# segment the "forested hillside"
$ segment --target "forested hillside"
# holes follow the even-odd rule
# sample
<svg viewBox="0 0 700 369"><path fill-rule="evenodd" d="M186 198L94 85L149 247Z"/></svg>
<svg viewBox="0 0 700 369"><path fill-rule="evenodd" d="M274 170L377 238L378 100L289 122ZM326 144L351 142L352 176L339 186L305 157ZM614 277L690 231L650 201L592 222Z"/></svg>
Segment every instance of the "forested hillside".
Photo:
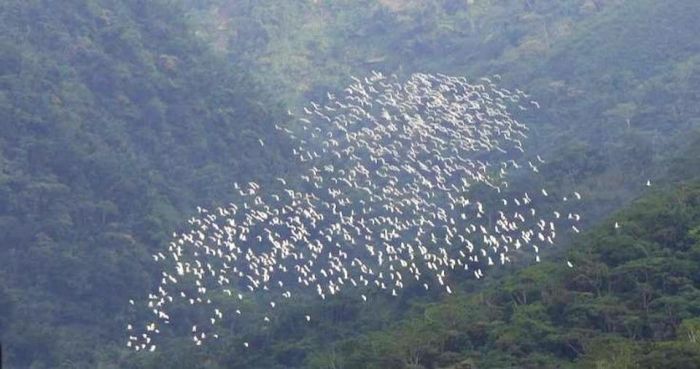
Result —
<svg viewBox="0 0 700 369"><path fill-rule="evenodd" d="M527 145L536 151L550 155L546 177L565 188L576 182L589 196L589 215L595 219L634 198L648 178L656 179L665 160L677 156L699 133L695 100L698 95L700 41L692 35L700 33L700 8L694 0L650 1L549 0L529 1L368 1L348 2L320 1L241 1L213 0L206 2L191 2L192 22L197 25L199 37L234 63L252 71L263 86L271 86L296 109L307 100L325 101L325 90L341 89L350 79L350 74L365 75L375 69L386 73L437 72L478 77L497 74L506 86L527 91L543 108L522 115L533 130Z"/></svg>
<svg viewBox="0 0 700 369"><path fill-rule="evenodd" d="M371 303L363 303L358 294L351 293L320 303L299 299L276 313L270 326L260 329L255 326L263 312L249 313L246 321L234 325L235 333L201 350L186 340L171 341L160 353L130 357L134 368L383 368L423 368L452 369L497 368L612 368L683 369L700 367L700 255L700 183L688 182L652 190L593 229L573 239L570 249L557 252L544 262L528 266L515 265L500 271L491 270L485 282L469 279L462 282L458 293L449 297L439 292L426 293L418 283L408 286L398 298L373 293ZM302 322L302 312L309 312L315 317L311 325ZM256 348L247 350L241 345L245 338ZM569 268L563 260L570 260L574 266Z"/></svg>
<svg viewBox="0 0 700 369"><path fill-rule="evenodd" d="M233 182L264 178L284 172L285 139L276 135L272 125L287 118L280 105L263 95L243 71L234 69L191 36L182 8L169 1L3 1L0 5L0 254L0 330L7 360L17 368L94 367L96 347L115 343L128 297L141 294L154 272L149 254L163 246L169 236L198 205L225 201L233 190ZM259 137L269 144L261 148Z"/></svg>
<svg viewBox="0 0 700 369"><path fill-rule="evenodd" d="M560 262L545 262L490 281L488 286L474 293L451 298L440 304L430 303L414 307L415 312L386 330L373 332L326 348L316 359L318 367L329 367L330 360L342 363L345 368L398 368L402 367L461 368L700 368L700 347L697 337L700 327L700 241L698 234L700 219L700 186L693 184L649 195L575 241L568 257L576 266L570 269Z"/></svg>
<svg viewBox="0 0 700 369"><path fill-rule="evenodd" d="M0 3L0 321L5 363L9 368L542 368L700 368L700 188L695 181L700 169L700 122L697 102L700 92L700 4L695 0L322 1L246 0L92 0L86 1L6 0ZM550 189L575 187L585 195L584 221L592 227L538 266L512 265L482 281L464 280L454 297L426 293L414 286L395 299L374 296L371 305L350 294L321 303L299 296L294 305L280 310L268 329L243 321L216 345L195 348L190 340L168 333L159 352L134 354L122 347L128 298L143 295L159 276L150 258L200 205L227 203L235 182L265 181L298 170L289 159L290 143L272 127L288 121L287 109L297 111L310 100L324 101L327 91L341 90L353 75L363 76L373 69L402 76L418 71L466 75L472 78L495 75L505 87L527 91L542 109L517 113L531 128L527 145L547 160L540 170ZM310 309L315 314L312 325L301 324L297 318ZM256 350L243 350L241 337L248 337ZM564 254L576 267L566 268Z"/></svg>

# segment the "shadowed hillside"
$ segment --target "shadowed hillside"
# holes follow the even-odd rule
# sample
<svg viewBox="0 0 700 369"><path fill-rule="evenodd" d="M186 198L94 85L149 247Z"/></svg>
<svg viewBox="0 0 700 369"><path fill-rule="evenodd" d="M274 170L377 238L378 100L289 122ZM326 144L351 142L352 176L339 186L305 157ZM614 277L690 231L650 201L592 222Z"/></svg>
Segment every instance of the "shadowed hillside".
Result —
<svg viewBox="0 0 700 369"><path fill-rule="evenodd" d="M285 171L286 139L275 134L272 124L286 119L277 103L263 95L243 72L235 70L191 37L181 9L170 2L50 1L4 1L0 7L0 169L0 298L2 309L0 329L10 368L56 368L62 365L94 366L96 344L111 343L122 326L122 314L129 296L142 294L151 277L150 253L161 248L172 231L199 205L224 201L233 190L233 182L269 178ZM260 137L269 144L264 148L257 142Z"/></svg>

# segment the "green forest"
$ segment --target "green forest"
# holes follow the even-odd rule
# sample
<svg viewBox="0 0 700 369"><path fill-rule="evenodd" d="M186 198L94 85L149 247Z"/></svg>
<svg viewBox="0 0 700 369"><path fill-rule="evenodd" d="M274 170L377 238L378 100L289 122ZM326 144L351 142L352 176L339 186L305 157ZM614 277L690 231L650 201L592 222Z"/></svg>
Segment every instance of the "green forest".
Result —
<svg viewBox="0 0 700 369"><path fill-rule="evenodd" d="M700 368L700 107L700 4L695 0L336 0L65 0L5 0L0 3L0 333L5 368L136 368L501 369L510 368L673 369ZM199 347L177 333L166 332L157 352L134 353L124 346L124 328L129 318L127 300L144 294L161 276L151 256L166 246L173 232L183 229L197 206L215 206L229 202L236 182L275 186L275 179L303 169L291 157L293 142L273 126L289 124L292 114L374 70L405 77L417 71L478 77L498 75L505 87L527 91L543 108L521 113L531 130L526 146L547 159L540 172L546 183L524 183L560 190L574 186L584 195L584 231L548 250L541 263L515 262L479 280L464 279L450 296L409 285L395 298L377 294L368 305L361 303L359 294L349 293L323 301L300 295L276 313L268 327L241 321L216 343ZM301 323L305 310L314 312L311 324ZM254 316L259 300L245 300ZM250 341L255 349L244 350L243 340Z"/></svg>

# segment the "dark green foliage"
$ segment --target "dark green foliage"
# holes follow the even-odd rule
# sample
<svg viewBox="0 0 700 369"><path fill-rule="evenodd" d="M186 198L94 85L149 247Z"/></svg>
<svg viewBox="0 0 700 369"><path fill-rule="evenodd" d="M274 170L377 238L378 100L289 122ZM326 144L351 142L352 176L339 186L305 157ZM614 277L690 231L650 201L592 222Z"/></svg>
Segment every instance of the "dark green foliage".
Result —
<svg viewBox="0 0 700 369"><path fill-rule="evenodd" d="M258 333L245 322L235 333L240 337L248 337L256 345L254 350L241 350L239 338L206 349L219 367L264 368L454 368L698 368L700 347L700 183L693 183L650 194L636 201L628 208L615 214L599 226L574 239L571 249L549 261L495 275L478 284L466 280L456 295L436 299L410 287L397 299L375 296L371 304L362 304L354 298L338 298L322 304L299 301L279 311L271 326ZM150 367L176 365L170 360L160 357ZM298 323L308 311L315 317L310 325ZM565 259L571 260L575 268L567 268ZM197 349L187 355L200 355Z"/></svg>
<svg viewBox="0 0 700 369"><path fill-rule="evenodd" d="M339 342L321 344L320 352L309 355L309 367L331 367L331 361L344 368L458 368L462 365L475 368L541 368L546 367L599 368L696 368L700 363L700 323L700 236L700 183L643 198L599 227L578 238L567 256L576 266L570 270L563 262L548 262L524 268L504 277L497 277L487 280L479 293L461 294L437 303L419 303L403 318L396 320L385 330L343 320L334 328L341 331L347 324L358 328L352 337ZM373 304L396 315L398 306L386 305L380 300ZM614 229L612 222L620 223L622 228ZM421 296L403 297L421 301Z"/></svg>
<svg viewBox="0 0 700 369"><path fill-rule="evenodd" d="M287 141L276 133L272 125L284 118L281 107L263 95L244 73L229 70L228 64L191 36L181 6L170 1L4 1L0 7L0 238L1 279L0 292L0 331L9 363L16 367L52 367L72 361L78 368L95 362L94 348L106 343L114 344L125 323L125 301L143 295L155 272L149 254L163 247L172 231L199 205L225 202L232 190L233 181L263 180L284 172ZM266 140L269 147L259 147L258 138Z"/></svg>
<svg viewBox="0 0 700 369"><path fill-rule="evenodd" d="M700 361L700 187L678 184L700 174L698 89L700 85L700 8L695 0L317 1L143 0L8 0L0 2L0 334L11 368L474 368L697 368ZM273 324L262 329L255 301L245 301L246 320L225 326L220 343L196 349L182 332L189 318L180 305L173 312L183 316L153 354L132 355L123 348L127 298L143 296L158 272L149 260L198 205L226 203L233 183L288 175L288 142L271 127L286 116L265 93L270 90L294 109L307 99L324 100L326 90L342 88L351 74L362 75L373 69L404 75L413 71L481 75L500 73L503 86L524 89L543 105L543 110L516 113L532 127L528 147L548 160L541 170L548 183L513 180L526 188L578 189L586 197L585 221L604 224L574 240L568 256L576 267L569 269L560 261L494 271L485 282L464 281L457 296L425 295L412 285L396 300L371 295L372 304L362 304L358 296L346 296L320 304L301 295L273 317ZM609 213L639 196L648 177L659 190L609 219ZM307 312L314 316L310 325L302 321ZM244 351L242 341L249 341L253 349Z"/></svg>

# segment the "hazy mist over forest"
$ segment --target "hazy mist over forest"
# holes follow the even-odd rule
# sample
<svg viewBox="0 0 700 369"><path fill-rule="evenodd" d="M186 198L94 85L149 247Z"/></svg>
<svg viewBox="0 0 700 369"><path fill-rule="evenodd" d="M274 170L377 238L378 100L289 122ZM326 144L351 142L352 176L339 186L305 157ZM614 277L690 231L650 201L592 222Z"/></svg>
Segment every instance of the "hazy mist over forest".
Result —
<svg viewBox="0 0 700 369"><path fill-rule="evenodd" d="M700 369L700 21L699 0L1 0L0 5L0 335L3 368L336 369Z"/></svg>

